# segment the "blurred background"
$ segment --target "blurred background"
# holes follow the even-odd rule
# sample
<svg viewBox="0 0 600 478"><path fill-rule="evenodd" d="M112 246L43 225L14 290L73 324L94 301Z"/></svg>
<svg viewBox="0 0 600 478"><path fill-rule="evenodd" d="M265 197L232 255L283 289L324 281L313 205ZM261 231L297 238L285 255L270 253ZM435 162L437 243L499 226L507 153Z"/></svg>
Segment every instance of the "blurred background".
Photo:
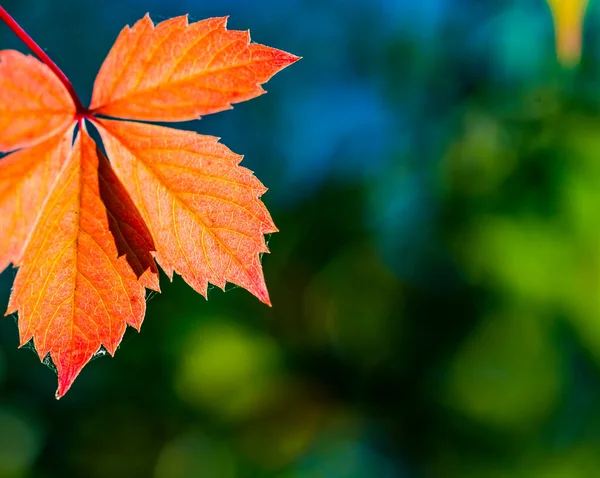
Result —
<svg viewBox="0 0 600 478"><path fill-rule="evenodd" d="M0 319L0 478L75 477L227 478L582 477L600 476L600 38L600 2L583 0L107 0L2 0L2 4L63 69L83 99L89 101L95 75L120 30L149 12L155 22L189 12L191 21L230 14L229 28L251 31L254 40L305 57L267 84L268 95L180 127L219 136L270 189L264 198L281 232L272 236L263 263L274 307L268 308L242 289L210 290L208 303L176 277L172 284L163 276L161 295L150 296L141 335L129 330L116 357L92 361L63 400L55 401L56 376L30 350L18 350L16 317ZM0 24L0 48L26 50L6 27ZM0 307L5 308L15 270L0 275Z"/></svg>

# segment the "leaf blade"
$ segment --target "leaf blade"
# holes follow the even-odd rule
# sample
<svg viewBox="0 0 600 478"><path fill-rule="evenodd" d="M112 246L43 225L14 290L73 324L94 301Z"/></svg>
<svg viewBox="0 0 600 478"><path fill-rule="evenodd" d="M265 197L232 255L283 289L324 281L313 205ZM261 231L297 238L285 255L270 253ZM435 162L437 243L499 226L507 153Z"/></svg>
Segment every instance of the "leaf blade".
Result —
<svg viewBox="0 0 600 478"><path fill-rule="evenodd" d="M176 271L199 293L206 297L208 282L224 289L227 282L234 283L248 290L266 304L270 304L259 256L268 251L263 235L277 231L269 213L259 197L267 190L250 171L237 165L242 159L219 142L217 138L159 126L101 119L97 121L98 128L115 170L144 218L154 238L157 249L156 260L170 277Z"/></svg>
<svg viewBox="0 0 600 478"><path fill-rule="evenodd" d="M33 339L41 360L49 354L57 367L59 378L57 398L62 397L69 389L77 376L102 345L113 355L128 325L139 330L145 314L144 288L126 259L120 255L110 230L108 209L101 199L100 179L103 169L99 164L107 160L98 151L92 139L82 130L76 140L71 154L64 166L45 205L25 251L22 263L16 277L7 313L19 312L19 329L21 346Z"/></svg>
<svg viewBox="0 0 600 478"><path fill-rule="evenodd" d="M5 157L0 162L0 232L0 273L11 263L16 267L20 264L23 249L41 211L42 207L63 164L70 151L73 132L73 126L66 131L30 148L20 150Z"/></svg>
<svg viewBox="0 0 600 478"><path fill-rule="evenodd" d="M39 143L63 131L74 123L76 108L72 99L66 88L49 67L35 58L13 50L2 50L0 54L0 151L7 152Z"/></svg>
<svg viewBox="0 0 600 478"><path fill-rule="evenodd" d="M260 85L268 81L274 74L298 60L297 56L272 48L257 44L251 44L249 32L231 31L226 29L227 18L212 18L188 25L186 16L177 17L154 26L148 15L131 27L127 27L122 31L101 68L94 86L91 108L95 113L116 117L147 121L183 121L197 119L201 116L229 109L232 104L251 99L265 93Z"/></svg>

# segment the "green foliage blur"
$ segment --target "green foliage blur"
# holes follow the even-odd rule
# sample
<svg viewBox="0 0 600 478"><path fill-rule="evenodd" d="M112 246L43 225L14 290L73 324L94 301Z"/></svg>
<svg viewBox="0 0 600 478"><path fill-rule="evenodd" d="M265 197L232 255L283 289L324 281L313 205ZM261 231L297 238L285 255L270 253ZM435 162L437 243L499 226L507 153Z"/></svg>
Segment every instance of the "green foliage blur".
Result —
<svg viewBox="0 0 600 478"><path fill-rule="evenodd" d="M583 478L600 476L600 39L600 2L589 1L580 65L566 68L557 63L550 11L544 0L255 0L118 0L10 0L1 2L67 73L86 102L96 73L120 29L149 12L155 22L189 12L191 21L228 14L230 28L251 30L255 40L305 57L267 84L268 94L229 111L177 126L219 136L270 189L264 198L281 232L269 238L270 253L262 259L274 307L268 308L240 288L212 289L207 302L176 276L172 284L162 276L163 294L148 296L148 312L140 335L129 330L115 358L94 359L62 401L53 400L57 377L28 350L18 350L16 316L0 320L0 478L109 477L197 478L277 477L282 478L501 478ZM0 276L0 306L5 306L15 272L10 269ZM0 48L25 49L6 28L0 25Z"/></svg>

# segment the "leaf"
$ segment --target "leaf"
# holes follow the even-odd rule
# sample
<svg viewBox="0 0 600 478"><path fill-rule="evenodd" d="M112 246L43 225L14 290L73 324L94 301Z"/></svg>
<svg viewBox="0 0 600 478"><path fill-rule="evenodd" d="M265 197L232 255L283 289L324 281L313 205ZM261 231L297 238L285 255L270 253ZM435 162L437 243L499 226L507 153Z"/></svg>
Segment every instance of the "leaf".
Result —
<svg viewBox="0 0 600 478"><path fill-rule="evenodd" d="M126 192L110 171L107 160L97 149L96 145L84 130L79 133L72 151L51 192L25 251L21 266L18 271L7 313L19 312L20 344L24 345L33 338L36 349L42 360L48 353L57 367L59 377L58 398L64 395L80 372L102 345L113 355L128 325L140 329L145 312L144 289L126 258L120 257L111 230L111 221L127 222L128 217L122 217L123 210L114 206L120 201L125 204L128 200Z"/></svg>
<svg viewBox="0 0 600 478"><path fill-rule="evenodd" d="M91 109L84 108L67 78L28 36L25 40L45 63L13 51L0 51L0 151L14 151L0 161L0 271L10 263L19 267L6 314L18 312L21 347L32 340L42 361L49 356L58 371L57 399L63 396L89 360L103 347L113 356L128 325L139 330L145 314L145 288L160 291L156 260L171 279L176 271L197 291L206 297L209 282L223 288L228 281L245 288L265 303L271 304L259 259L268 249L263 235L278 231L260 197L267 189L245 168L239 166L242 157L230 151L214 137L147 124L98 118L97 114L140 120L182 121L230 108L232 104L264 94L260 85L299 57L250 42L248 32L226 31L224 17L188 24L187 17L178 17L154 26L148 15L130 28L126 26L106 59L95 83ZM98 128L110 162L86 131L87 120ZM0 18L6 20L6 13L0 6Z"/></svg>
<svg viewBox="0 0 600 478"><path fill-rule="evenodd" d="M300 58L288 53L258 44L251 44L249 32L225 30L227 18L212 18L189 25L185 15L160 23L155 28L147 15L131 28L125 26L101 68L94 86L91 108L95 113L123 118L152 121L183 121L196 119L203 115L230 109L232 104L251 99L265 93L259 85L271 79L272 75Z"/></svg>
<svg viewBox="0 0 600 478"><path fill-rule="evenodd" d="M18 267L26 241L34 226L36 220L70 149L73 132L72 126L67 132L53 137L31 148L18 151L7 156L0 161L0 232L0 271L4 270L11 262Z"/></svg>
<svg viewBox="0 0 600 478"><path fill-rule="evenodd" d="M588 4L588 0L547 0L553 16L555 31L557 56L560 62L566 66L575 66L579 61L581 56L583 20Z"/></svg>
<svg viewBox="0 0 600 478"><path fill-rule="evenodd" d="M217 138L158 126L121 121L99 120L97 125L114 168L142 214L156 240L157 248L156 258L169 277L176 271L198 292L206 296L209 281L223 289L228 281L247 289L265 303L270 304L260 262L260 254L268 251L263 235L277 231L269 213L259 198L266 190L250 171L237 165L243 159L219 143Z"/></svg>
<svg viewBox="0 0 600 478"><path fill-rule="evenodd" d="M18 51L6 50L0 52L0 151L5 152L32 145L62 132L72 124L76 109L73 101L66 88L48 67L33 57L24 55Z"/></svg>

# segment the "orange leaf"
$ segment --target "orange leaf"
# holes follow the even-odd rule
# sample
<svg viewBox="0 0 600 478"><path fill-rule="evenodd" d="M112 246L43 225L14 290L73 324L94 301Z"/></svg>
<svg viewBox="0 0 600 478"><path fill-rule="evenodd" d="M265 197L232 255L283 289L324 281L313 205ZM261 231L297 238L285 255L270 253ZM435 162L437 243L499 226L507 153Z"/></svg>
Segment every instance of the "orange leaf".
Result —
<svg viewBox="0 0 600 478"><path fill-rule="evenodd" d="M10 154L0 161L0 271L4 270L11 262L18 267L24 246L46 199L70 149L73 132L73 126L67 132L53 137L33 147Z"/></svg>
<svg viewBox="0 0 600 478"><path fill-rule="evenodd" d="M268 81L273 75L300 58L288 53L258 44L251 44L249 32L227 31L226 26L227 18L213 18L188 25L187 16L177 17L154 26L148 15L133 26L124 28L101 68L95 82L91 107L94 113L138 120L181 121L196 119L203 115L230 109L232 104L251 99L265 93L259 85Z"/></svg>
<svg viewBox="0 0 600 478"><path fill-rule="evenodd" d="M62 132L73 123L76 109L74 103L65 86L47 66L31 56L27 56L17 51L6 50L0 52L0 151L5 152L32 145Z"/></svg>
<svg viewBox="0 0 600 478"><path fill-rule="evenodd" d="M82 369L102 346L114 355L128 324L139 329L145 313L145 287L159 291L157 260L170 278L176 271L196 290L206 297L209 282L223 288L228 281L246 289L270 305L260 260L261 254L268 252L264 235L278 231L260 197L267 189L246 169L239 166L242 157L230 151L214 137L145 124L96 118L98 114L141 120L181 121L220 111L264 93L260 85L299 57L251 42L248 32L226 31L226 18L214 18L189 25L185 16L154 25L148 16L122 31L102 67L95 82L91 108L85 109L64 73L0 5L0 17L44 62L14 51L0 51L0 151L17 151L0 160L0 272L11 263L18 268L7 314L18 312L21 346L32 340L41 359L51 358L59 372L57 399L66 393ZM95 123L111 160L111 164L85 130L85 121ZM75 143L71 143L76 123L80 127Z"/></svg>
<svg viewBox="0 0 600 478"><path fill-rule="evenodd" d="M259 197L267 190L250 171L237 165L243 159L218 142L218 138L157 126L120 121L97 120L104 145L116 171L147 223L155 240L157 261L171 278L175 270L197 291L206 296L208 282L223 288L228 281L247 289L265 303L270 304L259 255L268 251L263 235L277 231L269 213Z"/></svg>
<svg viewBox="0 0 600 478"><path fill-rule="evenodd" d="M119 256L124 256L143 286L160 292L158 269L154 258L150 252L156 250L151 233L131 198L125 190L108 161L98 149L97 154L101 159L98 165L100 195L108 214L109 228L117 247Z"/></svg>
<svg viewBox="0 0 600 478"><path fill-rule="evenodd" d="M126 211L129 198L92 140L83 129L75 142L72 153L66 162L50 194L28 243L15 282L7 314L18 311L21 346L33 339L40 358L50 355L58 371L59 381L57 399L64 395L82 369L102 345L113 355L121 340L128 324L139 330L145 313L144 287L139 283L135 270L120 252L113 235L114 223L128 223L136 211ZM151 238L142 238L140 243L152 244ZM129 248L139 253L139 244ZM143 228L137 231L140 236L145 235Z"/></svg>

